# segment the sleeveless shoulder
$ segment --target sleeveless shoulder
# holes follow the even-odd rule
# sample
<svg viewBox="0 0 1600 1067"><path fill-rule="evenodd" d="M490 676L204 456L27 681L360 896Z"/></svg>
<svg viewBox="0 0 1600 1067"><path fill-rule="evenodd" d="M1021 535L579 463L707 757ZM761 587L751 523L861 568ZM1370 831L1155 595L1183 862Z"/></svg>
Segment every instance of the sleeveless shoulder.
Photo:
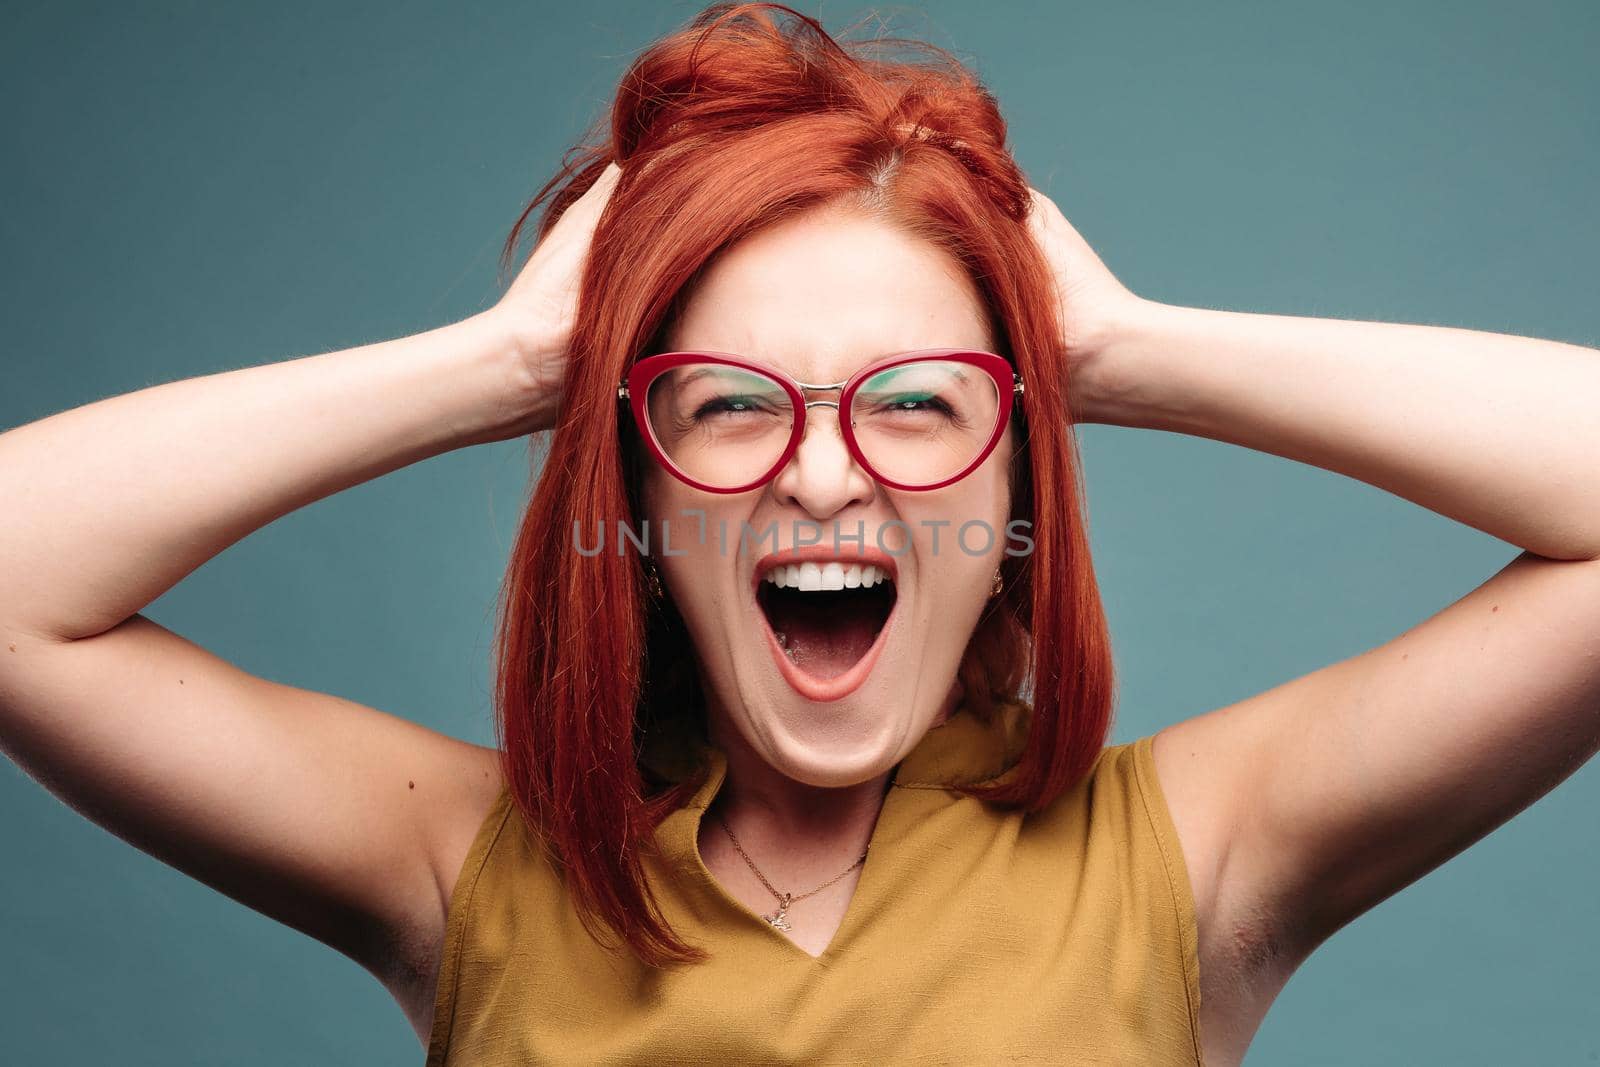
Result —
<svg viewBox="0 0 1600 1067"><path fill-rule="evenodd" d="M994 773L996 751L1014 751L1015 726L981 725L969 716L934 730L898 768L870 844L868 860L835 939L819 957L810 956L721 889L698 858L698 821L724 779L725 761L712 749L712 773L697 795L663 822L645 869L666 919L682 936L711 953L707 962L654 971L597 944L581 923L558 873L506 790L487 815L458 876L449 911L426 1067L505 1067L536 1062L824 1064L878 1061L1201 1065L1197 932L1188 876L1151 755L1152 736L1104 748L1087 776L1041 812L1001 810L938 783L971 772Z"/></svg>
<svg viewBox="0 0 1600 1067"><path fill-rule="evenodd" d="M1102 838L1125 852L1129 897L1138 901L1147 916L1144 965L1162 989L1170 989L1175 999L1180 993L1195 1062L1202 1062L1199 1023L1201 998L1197 920L1192 887L1175 825L1156 772L1152 734L1103 750L1093 778L1092 799L1095 811L1090 820L1090 839ZM1104 868L1085 867L1099 875Z"/></svg>
<svg viewBox="0 0 1600 1067"><path fill-rule="evenodd" d="M426 1066L444 1063L444 1051L449 1044L461 969L461 955L465 948L467 919L473 910L473 899L489 857L515 809L508 786L503 784L496 800L482 821L456 878L447 911L447 917Z"/></svg>

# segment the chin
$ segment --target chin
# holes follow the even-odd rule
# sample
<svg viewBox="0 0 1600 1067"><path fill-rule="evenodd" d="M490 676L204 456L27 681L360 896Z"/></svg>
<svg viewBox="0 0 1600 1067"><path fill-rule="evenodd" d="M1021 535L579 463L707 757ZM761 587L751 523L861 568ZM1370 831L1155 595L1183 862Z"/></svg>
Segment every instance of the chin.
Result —
<svg viewBox="0 0 1600 1067"><path fill-rule="evenodd" d="M952 708L960 662L985 601L994 562L978 560L956 568L914 552L896 556L876 548L848 543L784 548L733 564L711 553L664 561L674 598L698 652L704 687L715 708L707 708L728 742L748 749L789 780L818 787L849 787L889 773Z"/></svg>
<svg viewBox="0 0 1600 1067"><path fill-rule="evenodd" d="M892 686L867 683L850 696L825 705L809 701L786 689L767 689L763 699L744 705L749 719L744 731L754 736L766 762L792 780L819 787L853 786L888 772L904 755L919 733L920 710L892 691Z"/></svg>
<svg viewBox="0 0 1600 1067"><path fill-rule="evenodd" d="M758 561L740 617L730 620L727 648L732 651L732 691L738 694L734 717L746 720L737 728L774 768L796 781L822 788L855 785L890 771L940 715L955 677L955 660L943 672L926 660L926 620L918 619L910 590L899 587L900 569L893 557L869 550L841 555L838 551L810 548L776 553ZM929 685L930 679L944 675L943 684Z"/></svg>

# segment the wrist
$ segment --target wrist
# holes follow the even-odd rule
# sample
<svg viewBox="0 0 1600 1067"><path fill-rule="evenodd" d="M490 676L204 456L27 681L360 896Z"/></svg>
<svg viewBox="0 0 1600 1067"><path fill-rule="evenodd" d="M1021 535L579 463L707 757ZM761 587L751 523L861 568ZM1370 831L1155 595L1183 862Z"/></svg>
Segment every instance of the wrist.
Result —
<svg viewBox="0 0 1600 1067"><path fill-rule="evenodd" d="M1075 422L1092 422L1131 425L1138 398L1138 367L1140 355L1147 350L1160 329L1162 320L1179 309L1129 293L1090 324L1080 325L1080 332L1069 340L1069 400Z"/></svg>
<svg viewBox="0 0 1600 1067"><path fill-rule="evenodd" d="M564 358L565 345L537 322L500 304L464 319L457 326L473 335L472 345L488 382L492 382L496 399L486 430L492 441L548 430L554 426L562 382L560 361Z"/></svg>

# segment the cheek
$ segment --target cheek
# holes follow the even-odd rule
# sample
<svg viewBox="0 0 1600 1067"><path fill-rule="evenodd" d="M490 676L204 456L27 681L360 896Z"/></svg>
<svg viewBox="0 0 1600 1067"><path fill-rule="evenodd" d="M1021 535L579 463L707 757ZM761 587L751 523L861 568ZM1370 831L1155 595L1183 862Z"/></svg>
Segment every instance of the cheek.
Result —
<svg viewBox="0 0 1600 1067"><path fill-rule="evenodd" d="M973 523L963 541L971 553L987 556L997 551L994 545L1003 542L1012 504L1010 452L1006 439L987 462L956 488L963 490L961 499L953 504L953 518L958 529L962 523Z"/></svg>
<svg viewBox="0 0 1600 1067"><path fill-rule="evenodd" d="M913 499L902 496L896 503L897 516L912 527L919 568L925 570L934 587L954 589L973 585L980 578L985 589L1003 553L1011 499L1004 466L993 468L983 467L955 486Z"/></svg>
<svg viewBox="0 0 1600 1067"><path fill-rule="evenodd" d="M671 497L676 480L666 475L651 463L641 481L639 497L643 514L641 518L647 519L653 527L658 526L663 518L669 515L672 509Z"/></svg>
<svg viewBox="0 0 1600 1067"><path fill-rule="evenodd" d="M657 467L652 469L644 478L641 486L640 503L644 518L648 520L651 534L651 552L657 563L665 571L683 569L682 565L698 558L704 550L699 543L705 516L714 525L716 504Z"/></svg>
<svg viewBox="0 0 1600 1067"><path fill-rule="evenodd" d="M1003 560L1006 543L1006 528L1011 512L1009 448L1006 455L991 457L995 462L987 463L969 479L968 490L957 509L960 516L953 524L955 555L949 562L958 561L964 575L981 586L982 596L987 597L993 573Z"/></svg>
<svg viewBox="0 0 1600 1067"><path fill-rule="evenodd" d="M651 555L660 570L669 595L687 624L698 633L718 614L724 597L731 595L741 516L746 513L727 500L698 492L658 468L645 475L640 488L641 517L649 521ZM719 537L719 528L728 532Z"/></svg>

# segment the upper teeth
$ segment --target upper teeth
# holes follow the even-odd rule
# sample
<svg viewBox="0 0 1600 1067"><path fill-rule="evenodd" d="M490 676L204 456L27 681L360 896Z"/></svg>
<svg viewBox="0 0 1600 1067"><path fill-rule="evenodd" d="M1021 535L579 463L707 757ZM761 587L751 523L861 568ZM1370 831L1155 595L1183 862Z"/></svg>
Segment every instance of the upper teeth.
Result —
<svg viewBox="0 0 1600 1067"><path fill-rule="evenodd" d="M862 587L869 588L881 582L889 581L888 573L875 566L830 562L825 564L811 563L777 566L766 573L764 580L782 588L791 588L803 591L820 591Z"/></svg>

